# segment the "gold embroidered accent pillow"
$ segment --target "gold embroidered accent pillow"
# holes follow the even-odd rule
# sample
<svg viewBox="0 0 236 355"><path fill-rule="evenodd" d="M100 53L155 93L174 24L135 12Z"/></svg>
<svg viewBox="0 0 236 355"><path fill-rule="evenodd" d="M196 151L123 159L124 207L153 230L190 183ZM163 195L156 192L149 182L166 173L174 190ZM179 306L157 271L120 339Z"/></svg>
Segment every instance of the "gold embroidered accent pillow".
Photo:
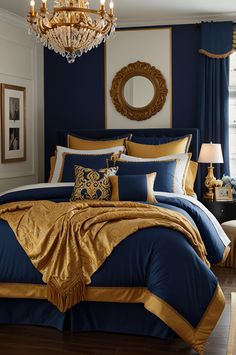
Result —
<svg viewBox="0 0 236 355"><path fill-rule="evenodd" d="M114 176L117 172L119 168L117 167L108 168L97 170L75 165L75 183L73 193L72 191L71 201L82 200L110 200L112 190L110 181L108 176Z"/></svg>

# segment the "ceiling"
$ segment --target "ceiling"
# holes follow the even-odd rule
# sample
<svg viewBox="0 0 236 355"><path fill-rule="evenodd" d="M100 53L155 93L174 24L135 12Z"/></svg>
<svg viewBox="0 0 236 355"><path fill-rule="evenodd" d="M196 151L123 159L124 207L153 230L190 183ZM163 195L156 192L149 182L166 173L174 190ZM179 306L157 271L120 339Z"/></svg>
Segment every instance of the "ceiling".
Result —
<svg viewBox="0 0 236 355"><path fill-rule="evenodd" d="M236 21L236 0L144 0L114 0L115 6L115 12L118 18L118 26L141 25L153 25L168 24L189 23L198 22L204 20L232 20ZM14 13L25 18L29 8L29 0L0 0L0 7L6 10ZM97 8L100 2L99 0L90 0L90 7ZM52 9L53 0L48 0L48 7ZM40 5L41 1L39 0L35 0L37 8Z"/></svg>

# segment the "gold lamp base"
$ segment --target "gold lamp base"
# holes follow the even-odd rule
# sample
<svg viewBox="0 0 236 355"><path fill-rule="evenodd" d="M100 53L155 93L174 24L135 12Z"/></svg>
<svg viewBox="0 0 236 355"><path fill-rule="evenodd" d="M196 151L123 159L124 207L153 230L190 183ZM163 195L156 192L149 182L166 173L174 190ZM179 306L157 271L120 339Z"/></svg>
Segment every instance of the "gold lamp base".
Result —
<svg viewBox="0 0 236 355"><path fill-rule="evenodd" d="M214 200L214 194L213 189L209 189L209 191L204 194L203 197L205 199L210 200Z"/></svg>
<svg viewBox="0 0 236 355"><path fill-rule="evenodd" d="M214 168L211 162L211 164L208 168L208 173L205 179L205 186L208 191L204 194L203 198L209 200L214 200L214 188L218 186L220 186L220 188L223 184L221 180L217 180L214 175Z"/></svg>

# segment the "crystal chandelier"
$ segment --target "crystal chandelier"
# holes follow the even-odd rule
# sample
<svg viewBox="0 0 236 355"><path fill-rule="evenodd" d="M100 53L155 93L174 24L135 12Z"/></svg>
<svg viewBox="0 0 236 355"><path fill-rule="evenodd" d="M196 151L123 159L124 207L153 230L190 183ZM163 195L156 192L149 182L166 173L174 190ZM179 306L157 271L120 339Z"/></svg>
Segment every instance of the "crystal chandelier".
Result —
<svg viewBox="0 0 236 355"><path fill-rule="evenodd" d="M114 8L113 0L110 0L109 12L106 11L105 0L100 0L100 7L98 10L90 9L88 0L55 0L52 14L48 13L47 0L43 0L40 8L36 13L35 8L35 0L30 0L30 11L27 18L29 25L29 32L34 31L38 39L42 42L44 46L49 48L67 58L68 63L73 63L75 59L93 48L98 46L104 39L105 42L115 30L116 20L113 12Z"/></svg>

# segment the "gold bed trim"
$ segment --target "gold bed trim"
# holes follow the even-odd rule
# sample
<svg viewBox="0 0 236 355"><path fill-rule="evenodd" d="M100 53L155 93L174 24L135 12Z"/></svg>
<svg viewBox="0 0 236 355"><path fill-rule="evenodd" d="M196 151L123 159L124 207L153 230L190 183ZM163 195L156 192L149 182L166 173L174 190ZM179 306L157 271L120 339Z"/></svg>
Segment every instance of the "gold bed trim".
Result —
<svg viewBox="0 0 236 355"><path fill-rule="evenodd" d="M160 298L150 292L147 288L137 287L86 287L85 297L85 301L125 303L143 303L145 308L159 318L180 336L183 340L194 348L199 354L203 354L204 344L215 326L224 308L225 302L223 293L218 284L217 286L214 295L203 316L203 317L195 329L183 316L182 316L172 307ZM47 285L24 284L0 283L0 298L14 298L37 299L47 299Z"/></svg>
<svg viewBox="0 0 236 355"><path fill-rule="evenodd" d="M213 265L215 265L224 266L227 258L229 255L229 253L231 249L231 248L229 245L225 247L224 253L222 259L219 263Z"/></svg>
<svg viewBox="0 0 236 355"><path fill-rule="evenodd" d="M42 274L42 280L47 286L47 299L63 312L84 299L86 286L91 283L91 277L99 268L119 243L138 230L156 226L164 226L182 233L202 260L209 266L206 249L199 233L187 218L179 213L161 207L134 202L108 201L98 201L86 201L64 202L58 203L47 201L24 201L5 204L0 207L0 218L8 222L18 241L36 269Z"/></svg>

